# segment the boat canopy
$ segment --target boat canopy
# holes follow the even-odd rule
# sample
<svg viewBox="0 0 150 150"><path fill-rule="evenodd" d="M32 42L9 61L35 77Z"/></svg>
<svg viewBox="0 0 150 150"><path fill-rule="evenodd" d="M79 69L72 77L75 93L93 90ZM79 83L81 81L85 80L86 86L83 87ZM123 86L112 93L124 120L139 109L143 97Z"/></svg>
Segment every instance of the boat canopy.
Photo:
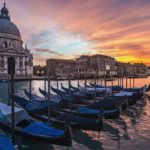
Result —
<svg viewBox="0 0 150 150"><path fill-rule="evenodd" d="M11 123L11 106L8 105L0 102L0 119L3 120L8 121L6 122ZM16 124L22 120L30 120L30 119L27 113L23 108L19 108L15 106L14 111L15 109L15 122Z"/></svg>
<svg viewBox="0 0 150 150"><path fill-rule="evenodd" d="M133 96L134 92L122 91L118 93L113 96Z"/></svg>
<svg viewBox="0 0 150 150"><path fill-rule="evenodd" d="M6 137L2 135L0 135L0 150L16 150L13 145L10 141L9 138Z"/></svg>

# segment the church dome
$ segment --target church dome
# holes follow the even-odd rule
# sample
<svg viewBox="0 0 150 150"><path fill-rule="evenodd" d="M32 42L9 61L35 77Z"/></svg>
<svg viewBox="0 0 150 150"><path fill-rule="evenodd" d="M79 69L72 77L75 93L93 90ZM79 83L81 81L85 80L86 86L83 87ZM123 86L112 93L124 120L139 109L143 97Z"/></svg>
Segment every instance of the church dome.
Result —
<svg viewBox="0 0 150 150"><path fill-rule="evenodd" d="M20 33L16 25L10 21L4 18L0 18L0 33L4 33L14 35L18 37L21 37Z"/></svg>
<svg viewBox="0 0 150 150"><path fill-rule="evenodd" d="M4 33L17 36L17 37L21 37L19 30L15 24L10 21L9 11L7 9L5 5L6 5L4 2L4 6L1 10L0 19L0 33Z"/></svg>

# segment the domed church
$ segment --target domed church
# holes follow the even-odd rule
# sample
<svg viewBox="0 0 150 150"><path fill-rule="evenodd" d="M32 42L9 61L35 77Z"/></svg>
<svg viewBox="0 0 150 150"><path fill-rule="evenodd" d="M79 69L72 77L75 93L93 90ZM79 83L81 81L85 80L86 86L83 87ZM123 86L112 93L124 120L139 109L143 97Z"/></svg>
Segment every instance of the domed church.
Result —
<svg viewBox="0 0 150 150"><path fill-rule="evenodd" d="M0 12L0 79L9 77L8 76L8 60L11 56L14 60L15 58L15 75L18 77L27 77L31 75L32 75L33 69L33 56L27 48L27 46L23 47L23 43L20 32L16 25L12 22L11 21L8 9L7 10L6 5L4 2L4 5Z"/></svg>

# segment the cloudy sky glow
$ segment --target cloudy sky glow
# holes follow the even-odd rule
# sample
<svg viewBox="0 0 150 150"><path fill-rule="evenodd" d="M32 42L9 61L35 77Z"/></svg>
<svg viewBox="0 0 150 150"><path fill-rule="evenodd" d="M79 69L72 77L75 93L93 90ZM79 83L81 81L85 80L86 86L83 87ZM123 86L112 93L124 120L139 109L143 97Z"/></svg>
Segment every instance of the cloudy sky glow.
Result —
<svg viewBox="0 0 150 150"><path fill-rule="evenodd" d="M114 56L117 60L127 62L139 62L143 61L145 63L150 64L150 51L150 0L5 0L7 6L10 11L11 19L19 28L24 42L28 45L34 55L34 64L45 65L45 59L50 58L66 58L70 59L75 58L82 54L87 54L89 55L98 53L101 54L105 54ZM4 1L0 0L1 1L0 5L2 6Z"/></svg>

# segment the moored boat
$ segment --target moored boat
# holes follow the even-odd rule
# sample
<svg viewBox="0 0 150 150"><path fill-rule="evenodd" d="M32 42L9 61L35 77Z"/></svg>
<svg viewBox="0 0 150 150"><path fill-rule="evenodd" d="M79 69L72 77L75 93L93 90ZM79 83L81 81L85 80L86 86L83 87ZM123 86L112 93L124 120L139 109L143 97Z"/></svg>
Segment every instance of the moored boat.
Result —
<svg viewBox="0 0 150 150"><path fill-rule="evenodd" d="M10 140L10 139L3 135L0 135L0 150L16 150L16 149Z"/></svg>
<svg viewBox="0 0 150 150"><path fill-rule="evenodd" d="M11 107L3 103L0 103L0 128L4 131L10 133L12 133L12 129L13 129L13 133L21 138L22 143L26 140L35 141L39 141L44 143L60 145L67 146L71 146L72 142L71 137L69 131L67 126L66 131L61 130L57 129L50 125L45 123L32 121L25 110L21 108L16 107L14 108L15 112L15 128L13 128L13 126L11 122Z"/></svg>
<svg viewBox="0 0 150 150"><path fill-rule="evenodd" d="M103 124L103 119L102 117L96 118L86 118L77 116L70 113L71 112L66 113L61 111L57 109L51 109L51 120L53 124L58 125L64 126L67 122L68 123L74 128L82 129L87 130L93 130L98 131L102 130ZM22 104L22 98L18 98L17 101L15 100L19 105L28 111L31 116L45 122L48 121L47 111L39 112L36 109L36 107L34 107L34 103L32 104L33 106L33 110L30 108L29 110L27 106L28 106L28 103L32 103L29 101L24 99L24 101ZM37 108L38 110L38 107Z"/></svg>

